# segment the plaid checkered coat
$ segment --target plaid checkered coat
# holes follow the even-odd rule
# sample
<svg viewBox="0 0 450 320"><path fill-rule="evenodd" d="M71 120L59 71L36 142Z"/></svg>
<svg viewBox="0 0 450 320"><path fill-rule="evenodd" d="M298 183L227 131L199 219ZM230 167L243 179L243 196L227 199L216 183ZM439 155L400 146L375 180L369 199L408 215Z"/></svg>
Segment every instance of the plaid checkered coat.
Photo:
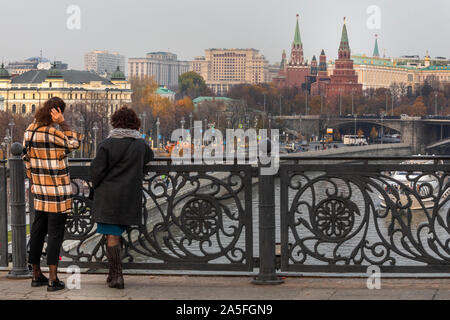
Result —
<svg viewBox="0 0 450 320"><path fill-rule="evenodd" d="M46 126L40 127L33 122L27 129L24 136L24 148L30 140L35 129L38 128L33 138L29 145L30 147L28 153L23 157L26 166L27 176L31 179L32 183L31 191L34 197L34 206L35 210L51 213L67 213L71 212L72 206L72 193L71 182L68 170L66 156L73 150L77 149L80 145L80 136L71 130L67 123L63 122L60 126L62 130L59 130L52 126Z"/></svg>

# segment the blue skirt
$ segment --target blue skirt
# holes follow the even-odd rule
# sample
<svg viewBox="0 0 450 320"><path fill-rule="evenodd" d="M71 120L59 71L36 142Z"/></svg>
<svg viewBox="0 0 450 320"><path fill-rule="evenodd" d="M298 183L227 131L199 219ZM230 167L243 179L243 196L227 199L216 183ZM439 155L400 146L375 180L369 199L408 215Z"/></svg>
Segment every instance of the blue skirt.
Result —
<svg viewBox="0 0 450 320"><path fill-rule="evenodd" d="M110 235L121 236L124 231L126 230L126 226L121 225L111 224L97 223L97 233L108 235Z"/></svg>

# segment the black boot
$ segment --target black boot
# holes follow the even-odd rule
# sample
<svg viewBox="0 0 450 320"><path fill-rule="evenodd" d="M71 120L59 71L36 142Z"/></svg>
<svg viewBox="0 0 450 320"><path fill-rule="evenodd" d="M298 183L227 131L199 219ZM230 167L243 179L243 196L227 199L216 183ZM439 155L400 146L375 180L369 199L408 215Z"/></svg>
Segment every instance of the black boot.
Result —
<svg viewBox="0 0 450 320"><path fill-rule="evenodd" d="M112 268L112 259L110 254L109 253L108 246L106 246L105 254L107 258L108 263L109 271L106 281L108 285L112 280L112 273L113 275Z"/></svg>
<svg viewBox="0 0 450 320"><path fill-rule="evenodd" d="M107 246L108 253L111 259L111 280L108 284L110 288L124 289L124 281L122 272L121 253L121 249L120 245L119 245L111 247Z"/></svg>

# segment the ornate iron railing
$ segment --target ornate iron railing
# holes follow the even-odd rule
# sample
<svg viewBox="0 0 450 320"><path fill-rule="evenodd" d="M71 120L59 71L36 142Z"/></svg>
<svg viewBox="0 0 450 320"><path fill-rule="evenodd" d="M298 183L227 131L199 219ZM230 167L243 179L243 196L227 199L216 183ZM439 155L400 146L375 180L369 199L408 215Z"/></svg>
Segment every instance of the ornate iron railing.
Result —
<svg viewBox="0 0 450 320"><path fill-rule="evenodd" d="M281 249L281 267L282 271L312 272L366 272L368 266L377 264L383 272L405 272L409 273L424 272L450 272L450 165L431 157L431 164L425 164L422 157L408 163L398 164L404 158L389 158L396 160L396 164L389 163L385 158L374 159L383 164L369 164L369 158L353 158L351 163L329 163L313 164L304 164L282 165L280 169Z"/></svg>
<svg viewBox="0 0 450 320"><path fill-rule="evenodd" d="M129 227L122 240L124 268L139 269L162 269L248 271L253 269L252 191L252 169L250 165L218 165L214 166L194 165L174 165L165 163L146 167L148 172L143 182L143 225ZM68 217L61 266L75 264L81 267L106 267L105 238L96 234L96 227L90 212L92 203L88 198L88 166L70 166L70 172L74 188L73 213Z"/></svg>
<svg viewBox="0 0 450 320"><path fill-rule="evenodd" d="M122 239L124 269L219 271L235 271L252 272L258 267L259 274L254 283L280 283L276 269L287 272L365 273L368 266L377 265L383 272L432 273L450 273L450 206L449 157L396 157L386 158L336 157L306 158L287 156L280 159L279 177L261 174L261 168L246 164L200 165L193 164L175 165L167 159L161 159L149 166L143 184L143 225L129 227ZM68 218L63 246L61 266L77 265L89 269L106 268L105 237L96 233L96 226L91 216L92 203L89 199L88 158L71 162L70 171L73 184L73 212ZM19 145L14 150L10 175L15 177L11 205L17 246L13 247L13 275L21 276L26 273L24 238L25 197L22 188L25 183L20 157L21 149ZM276 235L280 238L281 254L276 258ZM255 182L259 185L257 196L253 190ZM400 163L405 160L414 160L414 163ZM0 198L2 172L0 167ZM276 207L277 197L280 205Z"/></svg>

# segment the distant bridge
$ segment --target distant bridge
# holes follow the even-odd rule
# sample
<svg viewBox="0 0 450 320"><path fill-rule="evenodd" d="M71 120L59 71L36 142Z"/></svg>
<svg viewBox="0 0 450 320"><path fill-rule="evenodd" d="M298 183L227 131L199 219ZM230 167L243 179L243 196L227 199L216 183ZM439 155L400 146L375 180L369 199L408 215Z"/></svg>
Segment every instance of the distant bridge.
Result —
<svg viewBox="0 0 450 320"><path fill-rule="evenodd" d="M275 120L287 128L294 130L306 136L316 135L319 136L325 132L326 128L332 128L339 131L346 130L353 133L358 128L362 128L366 136L369 136L371 127L384 130L393 131L401 135L401 142L411 145L414 153L423 153L435 143L448 144L443 141L450 137L450 117L427 118L415 117L404 117L388 116L384 117L370 116L344 116L338 117L334 116L314 115L307 116L303 115L295 115L293 116L276 116Z"/></svg>

